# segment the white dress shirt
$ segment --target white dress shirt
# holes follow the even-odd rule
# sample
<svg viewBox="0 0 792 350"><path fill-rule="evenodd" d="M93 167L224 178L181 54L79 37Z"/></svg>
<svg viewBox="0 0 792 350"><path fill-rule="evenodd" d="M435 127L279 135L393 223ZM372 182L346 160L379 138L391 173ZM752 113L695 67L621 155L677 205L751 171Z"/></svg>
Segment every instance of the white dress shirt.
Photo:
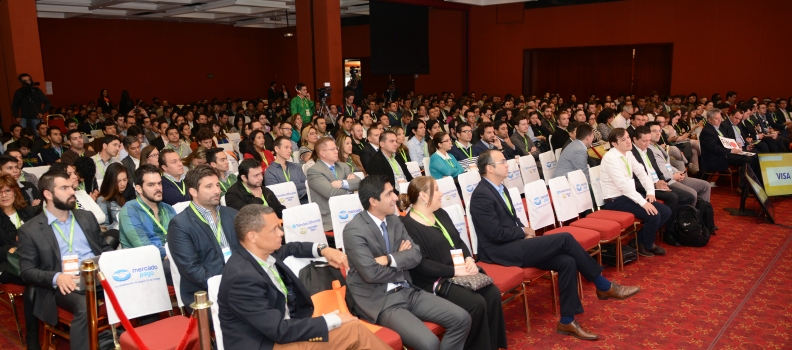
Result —
<svg viewBox="0 0 792 350"><path fill-rule="evenodd" d="M601 175L600 179L603 197L606 199L611 198L615 198L623 195L629 198L642 207L647 201L636 189L632 176L633 173L637 176L642 185L646 189L647 195L655 195L653 182L641 164L636 160L631 152L623 154L615 148L611 148L604 156L601 163Z"/></svg>
<svg viewBox="0 0 792 350"><path fill-rule="evenodd" d="M628 125L627 119L620 113L618 114L616 114L616 115L610 124L613 129L618 128L624 128L626 129Z"/></svg>

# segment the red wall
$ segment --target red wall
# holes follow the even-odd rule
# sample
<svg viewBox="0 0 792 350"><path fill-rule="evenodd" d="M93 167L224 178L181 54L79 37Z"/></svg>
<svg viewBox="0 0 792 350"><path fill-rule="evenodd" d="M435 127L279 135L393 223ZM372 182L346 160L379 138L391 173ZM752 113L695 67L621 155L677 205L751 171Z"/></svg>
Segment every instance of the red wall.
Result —
<svg viewBox="0 0 792 350"><path fill-rule="evenodd" d="M239 28L227 25L149 21L133 21L109 19L40 19L38 19L43 61L47 80L52 81L54 94L50 98L54 105L61 106L73 103L85 103L98 97L100 89L107 88L113 102L117 104L122 90L127 90L133 99L141 98L148 102L155 96L178 104L197 100L228 97L248 99L261 96L265 97L271 79L291 87L297 83L296 38L284 38L282 29Z"/></svg>
<svg viewBox="0 0 792 350"><path fill-rule="evenodd" d="M523 49L639 44L644 43L673 43L672 81L671 92L677 94L696 92L701 96L719 92L724 96L728 89L738 92L738 98L748 98L752 95L777 97L790 95L789 81L792 76L792 48L788 44L792 30L777 14L792 13L792 1L784 0L746 1L736 0L628 0L617 2L524 10L524 20L519 23L497 24L497 6L471 7L469 22L470 68L470 87L472 91L504 94L522 92ZM762 14L760 22L753 19L754 14Z"/></svg>

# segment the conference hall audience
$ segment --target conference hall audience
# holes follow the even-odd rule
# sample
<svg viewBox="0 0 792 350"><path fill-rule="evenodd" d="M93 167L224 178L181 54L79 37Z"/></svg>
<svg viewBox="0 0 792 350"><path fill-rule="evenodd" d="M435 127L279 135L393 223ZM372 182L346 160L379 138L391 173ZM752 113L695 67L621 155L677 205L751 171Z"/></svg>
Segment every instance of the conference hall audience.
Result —
<svg viewBox="0 0 792 350"><path fill-rule="evenodd" d="M450 135L444 132L438 132L433 137L431 141L431 149L435 151L430 158L430 164L429 171L432 177L436 179L441 179L445 177L450 177L455 178L466 171L465 170L455 157L451 156L449 153L452 147L452 141Z"/></svg>
<svg viewBox="0 0 792 350"><path fill-rule="evenodd" d="M413 178L403 159L396 154L399 146L397 140L396 134L391 131L385 131L379 135L379 150L372 158L368 165L367 176L376 175L380 175L385 177L394 189L395 193L399 193L399 186L404 183L411 182Z"/></svg>
<svg viewBox="0 0 792 350"><path fill-rule="evenodd" d="M350 168L352 172L361 172L365 175L368 174L362 163L361 159L359 155L353 153L353 145L352 138L342 133L336 139L336 145L339 150L339 160L347 164Z"/></svg>
<svg viewBox="0 0 792 350"><path fill-rule="evenodd" d="M164 202L170 205L174 205L178 203L191 200L191 191L188 192L185 181L185 168L177 152L171 149L165 149L159 151L158 165L162 173L163 178L162 189Z"/></svg>
<svg viewBox="0 0 792 350"><path fill-rule="evenodd" d="M97 198L96 203L102 211L106 218L104 222L100 222L100 227L104 227L105 230L110 229L118 229L118 214L126 202L123 194L129 184L130 177L126 168L119 163L112 163L107 169Z"/></svg>
<svg viewBox="0 0 792 350"><path fill-rule="evenodd" d="M318 159L314 165L309 168L306 173L307 179L307 186L310 190L312 199L319 207L323 224L324 231L332 231L332 221L330 217L329 198L335 196L349 194L357 190L361 179L354 175L346 163L339 161L338 156L339 151L333 139L331 138L320 138L315 145L317 151Z"/></svg>
<svg viewBox="0 0 792 350"><path fill-rule="evenodd" d="M280 202L276 195L268 188L263 185L263 173L258 163L254 160L250 159L246 159L241 162L239 166L239 180L229 188L225 195L226 206L239 210L243 207L250 204L257 204L272 207L279 218L282 218L282 212L285 208Z"/></svg>
<svg viewBox="0 0 792 350"><path fill-rule="evenodd" d="M420 119L414 119L409 125L409 129L412 135L406 143L409 153L410 160L417 162L420 168L423 169L423 159L429 156L427 140L425 140L426 132L426 124L424 120Z"/></svg>
<svg viewBox="0 0 792 350"><path fill-rule="evenodd" d="M275 161L264 173L264 186L270 186L292 181L296 187L299 200L301 204L308 204L306 185L305 184L307 179L300 164L291 161L291 140L285 137L280 136L275 138L273 144L273 148L275 155Z"/></svg>

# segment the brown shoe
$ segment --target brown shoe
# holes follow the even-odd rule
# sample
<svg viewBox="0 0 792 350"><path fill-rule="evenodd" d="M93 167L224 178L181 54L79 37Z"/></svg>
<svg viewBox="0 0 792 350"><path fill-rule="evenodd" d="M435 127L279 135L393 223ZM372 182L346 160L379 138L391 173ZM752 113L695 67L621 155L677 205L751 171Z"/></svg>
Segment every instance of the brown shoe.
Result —
<svg viewBox="0 0 792 350"><path fill-rule="evenodd" d="M569 324L565 325L559 322L557 325L557 333L564 335L570 335L579 339L584 340L595 340L599 337L596 334L589 332L584 329L575 321L574 321Z"/></svg>
<svg viewBox="0 0 792 350"><path fill-rule="evenodd" d="M622 286L615 282L611 282L612 286L609 290L605 292L598 290L596 292L597 298L601 300L614 299L620 300L625 299L639 292L641 287L635 286Z"/></svg>

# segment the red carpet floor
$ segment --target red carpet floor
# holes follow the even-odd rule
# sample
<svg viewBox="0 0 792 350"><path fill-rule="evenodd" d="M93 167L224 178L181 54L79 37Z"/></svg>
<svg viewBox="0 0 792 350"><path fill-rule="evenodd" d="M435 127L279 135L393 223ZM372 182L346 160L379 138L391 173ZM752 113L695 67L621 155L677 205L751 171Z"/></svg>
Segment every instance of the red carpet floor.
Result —
<svg viewBox="0 0 792 350"><path fill-rule="evenodd" d="M664 349L792 349L792 235L792 198L775 198L775 215L778 222L786 226L756 223L756 217L732 217L722 209L739 207L739 196L730 194L727 181L722 179L720 187L713 189L712 203L715 209L716 223L721 228L705 248L667 247L667 256L646 259L627 265L625 273L617 273L614 268L605 268L605 276L626 285L638 285L643 288L638 295L623 301L601 301L596 299L593 283L584 283L584 314L576 316L580 323L601 337L596 341L582 341L555 333L556 318L551 309L549 281L542 280L528 287L532 332L526 335L522 299L505 306L509 349L655 348ZM0 305L0 349L21 349L10 308ZM759 209L755 199L749 197L748 208ZM60 349L68 349L64 341Z"/></svg>

